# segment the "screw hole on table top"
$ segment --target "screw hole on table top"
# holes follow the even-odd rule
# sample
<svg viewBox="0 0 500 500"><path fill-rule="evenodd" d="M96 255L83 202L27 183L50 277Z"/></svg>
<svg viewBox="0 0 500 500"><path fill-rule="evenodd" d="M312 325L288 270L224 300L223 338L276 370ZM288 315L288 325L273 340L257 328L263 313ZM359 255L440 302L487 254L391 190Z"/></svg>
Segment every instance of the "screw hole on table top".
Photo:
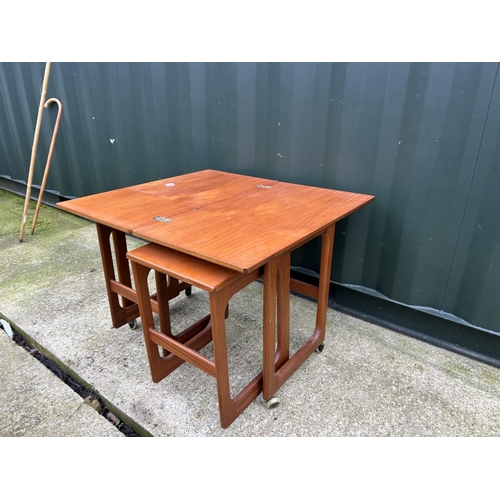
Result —
<svg viewBox="0 0 500 500"><path fill-rule="evenodd" d="M168 222L172 222L172 219L161 216L156 216L152 218L157 221L166 223Z"/></svg>

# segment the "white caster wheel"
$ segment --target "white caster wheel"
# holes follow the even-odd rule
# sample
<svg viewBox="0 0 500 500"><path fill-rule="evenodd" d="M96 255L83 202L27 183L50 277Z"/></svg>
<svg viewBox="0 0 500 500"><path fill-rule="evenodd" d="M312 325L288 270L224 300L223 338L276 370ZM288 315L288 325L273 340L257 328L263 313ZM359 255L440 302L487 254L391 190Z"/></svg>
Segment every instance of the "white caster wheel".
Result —
<svg viewBox="0 0 500 500"><path fill-rule="evenodd" d="M272 409L277 407L280 403L280 399L277 397L273 397L267 401L266 402L266 406L268 409Z"/></svg>
<svg viewBox="0 0 500 500"><path fill-rule="evenodd" d="M134 330L137 329L138 325L138 323L136 319L133 320L128 323L128 324L130 328L130 329Z"/></svg>

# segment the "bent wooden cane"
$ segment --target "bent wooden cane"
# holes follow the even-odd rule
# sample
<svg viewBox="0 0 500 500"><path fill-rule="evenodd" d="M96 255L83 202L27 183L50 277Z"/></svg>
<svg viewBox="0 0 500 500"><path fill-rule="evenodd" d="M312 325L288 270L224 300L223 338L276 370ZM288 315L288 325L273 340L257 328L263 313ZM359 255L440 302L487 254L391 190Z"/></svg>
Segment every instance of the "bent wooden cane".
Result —
<svg viewBox="0 0 500 500"><path fill-rule="evenodd" d="M58 112L54 129L50 146L46 164L38 199L34 217L32 224L31 230L31 234L34 234L35 227L37 219L43 196L44 191L48 176L51 161L54 149L62 113L62 103L56 98L50 98L45 102L44 107L47 108L53 102L57 103L58 107Z"/></svg>

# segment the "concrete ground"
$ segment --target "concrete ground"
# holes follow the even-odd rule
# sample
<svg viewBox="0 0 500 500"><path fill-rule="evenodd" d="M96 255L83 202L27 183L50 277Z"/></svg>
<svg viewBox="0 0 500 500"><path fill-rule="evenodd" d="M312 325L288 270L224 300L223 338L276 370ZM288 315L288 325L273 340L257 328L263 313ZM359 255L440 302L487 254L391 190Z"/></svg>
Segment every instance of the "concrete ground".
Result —
<svg viewBox="0 0 500 500"><path fill-rule="evenodd" d="M278 392L282 404L269 411L259 396L227 430L220 428L215 382L213 378L186 363L157 385L151 381L141 329L132 330L127 326L114 330L111 325L95 227L92 223L43 205L35 233L30 235L30 217L22 244L18 240L24 198L0 190L0 315L42 352L55 361L83 385L92 389L116 415L142 435L173 436L500 436L500 370L496 368L332 310L328 310L327 333L324 352L312 355ZM29 354L16 345L0 329L0 436L123 436L115 428ZM227 322L231 381L236 392L261 369L262 285L255 283L234 297ZM311 334L315 318L315 306L310 300L291 296L292 353ZM178 330L208 312L207 295L195 289L191 297L180 296L172 302L172 323ZM212 347L208 346L202 351L210 357ZM130 247L139 245L138 240L130 239Z"/></svg>
<svg viewBox="0 0 500 500"><path fill-rule="evenodd" d="M40 436L67 437L85 436L90 437L123 437L122 433L102 417L67 385L24 349L15 343L6 335L0 333L0 437L36 437Z"/></svg>

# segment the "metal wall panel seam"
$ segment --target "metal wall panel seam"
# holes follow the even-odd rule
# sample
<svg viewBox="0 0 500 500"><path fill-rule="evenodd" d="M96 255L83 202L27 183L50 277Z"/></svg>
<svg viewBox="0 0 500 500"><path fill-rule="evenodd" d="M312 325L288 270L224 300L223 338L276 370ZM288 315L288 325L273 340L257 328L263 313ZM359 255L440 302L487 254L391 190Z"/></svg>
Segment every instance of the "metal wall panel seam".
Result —
<svg viewBox="0 0 500 500"><path fill-rule="evenodd" d="M498 62L496 68L496 69L492 85L487 109L478 149L470 183L464 207L462 214L460 227L462 228L464 223L465 217L469 203L470 197L479 160L482 148L484 136L487 126L492 102L500 65ZM446 290L448 290L458 247L459 242L459 238L457 238L452 258L446 286ZM446 292L443 301L443 308L446 301Z"/></svg>

